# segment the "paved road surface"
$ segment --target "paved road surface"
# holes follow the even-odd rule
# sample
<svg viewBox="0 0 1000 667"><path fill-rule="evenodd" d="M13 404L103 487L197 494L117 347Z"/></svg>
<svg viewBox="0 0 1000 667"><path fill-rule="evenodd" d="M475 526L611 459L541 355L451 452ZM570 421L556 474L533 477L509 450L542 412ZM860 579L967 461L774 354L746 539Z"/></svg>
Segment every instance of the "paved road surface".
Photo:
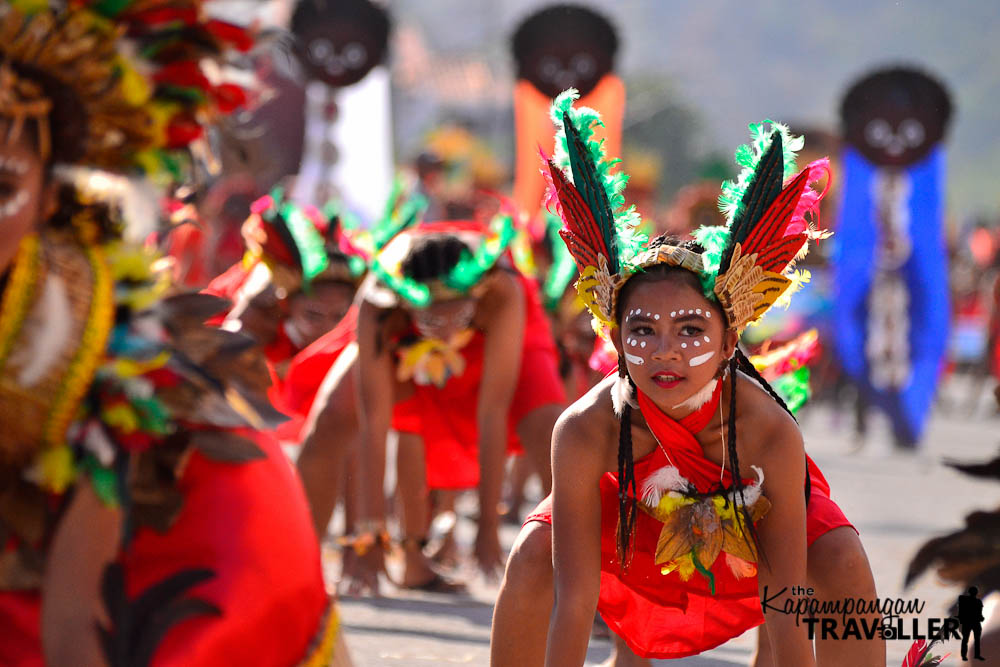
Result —
<svg viewBox="0 0 1000 667"><path fill-rule="evenodd" d="M919 598L927 603L923 617L942 615L959 591L936 582L933 576L926 576L908 591L901 588L905 566L919 544L927 538L960 525L962 517L973 508L996 506L1000 497L1000 485L975 481L941 465L941 459L978 460L994 454L1000 444L999 421L993 416L935 415L922 452L911 456L891 451L883 424L877 421L861 449L843 425L839 426L831 413L820 408L802 417L807 447L831 483L837 501L858 528L873 566L880 596ZM496 588L476 579L467 597L391 592L382 599L343 599L342 612L349 643L358 667L398 667L404 665L487 665L490 621ZM747 664L756 638L752 631L703 656L662 663L684 667L724 667ZM609 656L610 642L596 638L591 643L588 665L596 665ZM897 641L889 644L889 665L899 665L909 641ZM473 527L464 519L459 526L460 540L470 543ZM509 528L503 534L504 544L510 546L517 529ZM330 578L336 576L336 556L330 556ZM958 655L957 642L951 642L946 649Z"/></svg>

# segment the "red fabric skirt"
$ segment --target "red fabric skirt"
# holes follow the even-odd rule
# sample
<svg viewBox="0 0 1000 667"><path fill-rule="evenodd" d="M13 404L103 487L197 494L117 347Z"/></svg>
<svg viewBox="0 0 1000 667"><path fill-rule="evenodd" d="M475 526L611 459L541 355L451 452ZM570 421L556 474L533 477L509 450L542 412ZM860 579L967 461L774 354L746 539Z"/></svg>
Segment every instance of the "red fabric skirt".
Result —
<svg viewBox="0 0 1000 667"><path fill-rule="evenodd" d="M265 452L268 458L242 464L223 464L210 461L195 452L187 465L179 490L185 495L183 508L169 532L162 535L146 528L139 530L122 560L125 566L127 592L131 600L151 585L185 568L209 568L216 576L186 594L212 602L222 610L222 617L198 616L180 622L167 633L154 656L153 666L220 667L231 665L294 665L304 658L320 626L328 600L322 576L319 549L301 485L290 464L271 437L249 434ZM39 591L22 593L0 592L0 666L42 667Z"/></svg>
<svg viewBox="0 0 1000 667"><path fill-rule="evenodd" d="M607 473L601 479L602 515L602 563L600 595L598 608L605 621L638 656L649 658L674 659L698 654L717 646L763 622L756 577L735 578L721 556L710 569L715 577L717 594L712 596L697 573L686 583L675 573L663 575L653 560L662 523L642 511L638 515L634 556L628 570L623 572L617 559L618 487L614 474ZM830 496L829 485L816 465L808 458L811 489L807 510L807 540L809 545L824 534L840 526L853 526ZM650 472L664 464L665 460L654 463L662 456L658 450L635 462L637 481L645 477L642 468ZM550 495L539 504L526 520L552 524L552 500Z"/></svg>
<svg viewBox="0 0 1000 667"><path fill-rule="evenodd" d="M484 338L480 332L461 352L466 362L466 369L461 376L451 378L444 387L416 385L413 396L394 405L392 426L396 431L421 435L424 443L428 484L431 488L452 489L476 487L479 481L478 440L477 418L479 389L482 374ZM516 429L521 420L532 411L545 405L565 403L565 390L558 372L558 360L547 319L538 297L538 288L531 280L519 277L525 295L526 317L519 380L508 411L508 452L517 453L523 451Z"/></svg>
<svg viewBox="0 0 1000 667"><path fill-rule="evenodd" d="M180 484L185 500L180 514L168 533L161 535L149 529L139 530L125 557L128 593L130 597L181 568L211 568L217 575L190 593L222 608L222 618L198 617L179 623L166 636L157 653L153 665L218 666L242 664L293 665L302 659L317 632L328 600L321 571L320 551L301 484L294 470L272 437L252 435L268 458L241 464L215 463L194 452Z"/></svg>

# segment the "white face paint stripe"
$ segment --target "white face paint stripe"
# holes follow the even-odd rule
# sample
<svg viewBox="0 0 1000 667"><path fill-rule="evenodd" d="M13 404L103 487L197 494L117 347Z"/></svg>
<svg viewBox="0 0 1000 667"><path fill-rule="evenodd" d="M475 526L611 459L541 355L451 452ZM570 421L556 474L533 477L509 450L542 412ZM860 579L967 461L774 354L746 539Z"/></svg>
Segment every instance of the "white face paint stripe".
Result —
<svg viewBox="0 0 1000 667"><path fill-rule="evenodd" d="M711 359L715 355L715 351L711 351L694 357L689 360L689 366L694 367L702 365Z"/></svg>
<svg viewBox="0 0 1000 667"><path fill-rule="evenodd" d="M644 365L644 360L640 357L631 354L626 352L625 357L628 362L634 365Z"/></svg>
<svg viewBox="0 0 1000 667"><path fill-rule="evenodd" d="M4 167L16 175L23 175L27 173L28 169L28 165L25 161L15 158L0 158L0 168Z"/></svg>
<svg viewBox="0 0 1000 667"><path fill-rule="evenodd" d="M10 200L0 206L0 218L5 218L13 216L19 213L27 203L29 197L27 191L23 190L19 190Z"/></svg>

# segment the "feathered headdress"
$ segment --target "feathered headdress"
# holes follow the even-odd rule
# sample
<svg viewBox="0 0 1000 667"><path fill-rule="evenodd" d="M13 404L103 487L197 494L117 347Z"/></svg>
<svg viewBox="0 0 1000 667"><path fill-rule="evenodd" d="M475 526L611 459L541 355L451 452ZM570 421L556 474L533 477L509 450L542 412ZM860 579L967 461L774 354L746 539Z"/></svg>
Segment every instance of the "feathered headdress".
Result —
<svg viewBox="0 0 1000 667"><path fill-rule="evenodd" d="M815 212L823 194L808 186L829 172L827 159L814 162L795 176L794 155L803 142L790 136L785 126L766 120L772 131L766 132L764 123L750 125L754 141L737 149L736 161L745 168L736 180L724 184L719 206L727 216L727 225L701 228L694 235L705 250L701 253L670 244L647 248L645 236L635 230L639 220L633 207L625 209L623 191L628 176L611 171L619 161L607 159L601 145L591 140L594 125L600 122L596 111L571 107L577 93L569 89L555 100L552 113L557 129L556 153L547 165L557 209L566 226L560 232L581 273L576 288L594 316L596 328L603 332L615 326L615 308L619 290L634 273L660 263L685 267L700 276L706 297L720 302L731 327L740 333L787 293L792 286L808 278L793 270L794 261L805 254L808 239L828 236L806 220L806 213Z"/></svg>
<svg viewBox="0 0 1000 667"><path fill-rule="evenodd" d="M219 61L229 50L248 50L254 42L242 28L206 17L201 0L143 0L52 2L33 0L11 0L0 5L0 116L10 119L6 140L15 141L29 122L36 124L39 151L44 159L117 171L180 174L179 150L203 135L205 125L218 113L227 113L244 104L247 96L240 86L220 80L219 67L210 67L209 60Z"/></svg>
<svg viewBox="0 0 1000 667"><path fill-rule="evenodd" d="M385 307L398 303L400 298L418 308L425 308L435 300L455 298L465 295L498 260L510 245L516 234L511 214L502 213L495 216L489 225L464 221L447 221L424 223L420 221L427 206L426 198L418 194L405 196L403 185L397 181L388 200L384 215L371 229L372 242L375 252L369 268L375 281L367 292L366 298ZM402 270L402 264L417 239L428 234L449 234L457 237L469 248L448 274L428 284L406 276Z"/></svg>
<svg viewBox="0 0 1000 667"><path fill-rule="evenodd" d="M367 263L363 254L343 233L340 214L335 205L328 206L325 213L312 208L301 207L284 197L284 193L280 187L251 204L251 214L243 224L242 232L247 248L243 262L247 270L262 262L270 272L272 282L291 293L302 289L307 291L312 283L325 280L357 284L365 274Z"/></svg>
<svg viewBox="0 0 1000 667"><path fill-rule="evenodd" d="M467 294L496 263L507 249L516 234L511 215L498 214L488 226L477 222L450 221L423 223L400 232L377 253L370 269L379 284L371 294L373 300L386 305L398 301L397 296L418 308L425 308L435 301L458 298ZM431 282L422 282L405 275L402 270L402 264L416 241L427 234L453 235L468 247L452 270L440 278ZM388 295L385 288L392 292Z"/></svg>

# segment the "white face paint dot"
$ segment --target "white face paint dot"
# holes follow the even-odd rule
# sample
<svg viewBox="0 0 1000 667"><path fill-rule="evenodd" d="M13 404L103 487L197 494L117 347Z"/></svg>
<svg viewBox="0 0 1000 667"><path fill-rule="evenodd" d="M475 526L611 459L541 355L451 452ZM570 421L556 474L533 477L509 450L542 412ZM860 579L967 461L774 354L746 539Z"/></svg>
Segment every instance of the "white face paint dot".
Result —
<svg viewBox="0 0 1000 667"><path fill-rule="evenodd" d="M676 317L677 313L676 311L672 311L670 314L671 318Z"/></svg>
<svg viewBox="0 0 1000 667"><path fill-rule="evenodd" d="M686 343L682 343L681 347L682 349L686 349L687 348L687 344Z"/></svg>
<svg viewBox="0 0 1000 667"><path fill-rule="evenodd" d="M711 318L712 314L710 311L706 311L705 314L707 318Z"/></svg>
<svg viewBox="0 0 1000 667"><path fill-rule="evenodd" d="M706 343L710 342L710 340L709 336L704 336L704 340Z"/></svg>
<svg viewBox="0 0 1000 667"><path fill-rule="evenodd" d="M641 349L646 347L646 341L642 341L640 344Z"/></svg>
<svg viewBox="0 0 1000 667"><path fill-rule="evenodd" d="M702 313L702 310L700 309L696 309L695 313L700 314Z"/></svg>
<svg viewBox="0 0 1000 667"><path fill-rule="evenodd" d="M649 312L647 312L646 315L646 317L652 317L652 314Z"/></svg>
<svg viewBox="0 0 1000 667"><path fill-rule="evenodd" d="M659 314L655 314L654 316L654 320L658 320L660 319L660 315Z"/></svg>
<svg viewBox="0 0 1000 667"><path fill-rule="evenodd" d="M694 341L694 343L693 343L695 347L700 347L700 341Z"/></svg>

